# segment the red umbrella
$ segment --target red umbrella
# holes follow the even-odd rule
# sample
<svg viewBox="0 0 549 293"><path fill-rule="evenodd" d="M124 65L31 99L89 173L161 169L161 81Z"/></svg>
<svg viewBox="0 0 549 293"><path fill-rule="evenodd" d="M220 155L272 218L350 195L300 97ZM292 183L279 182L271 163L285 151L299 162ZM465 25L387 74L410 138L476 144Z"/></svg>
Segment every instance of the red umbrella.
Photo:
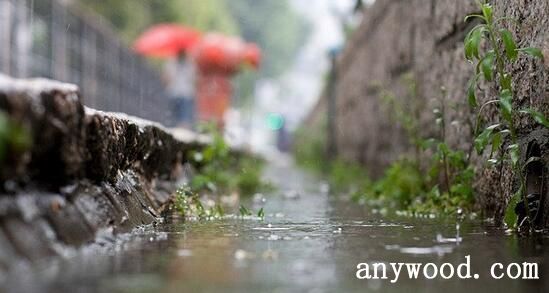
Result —
<svg viewBox="0 0 549 293"><path fill-rule="evenodd" d="M251 65L254 69L258 69L259 66L261 62L261 51L259 47L256 44L252 43L247 43L244 49L243 56L243 58L244 62Z"/></svg>
<svg viewBox="0 0 549 293"><path fill-rule="evenodd" d="M220 34L212 33L205 36L193 49L192 55L194 58L199 68L203 71L210 71L225 72L231 74L236 72L243 61L244 43L238 38L225 36Z"/></svg>
<svg viewBox="0 0 549 293"><path fill-rule="evenodd" d="M201 36L199 32L193 29L175 24L159 24L150 28L141 35L134 43L134 50L140 54L153 57L175 57L180 53L188 50L199 41Z"/></svg>

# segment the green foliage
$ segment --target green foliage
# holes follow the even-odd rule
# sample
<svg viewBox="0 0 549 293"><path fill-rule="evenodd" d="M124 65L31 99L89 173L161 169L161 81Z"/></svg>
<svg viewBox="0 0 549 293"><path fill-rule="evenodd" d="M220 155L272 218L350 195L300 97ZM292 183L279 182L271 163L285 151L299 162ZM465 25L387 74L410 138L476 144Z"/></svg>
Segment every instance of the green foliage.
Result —
<svg viewBox="0 0 549 293"><path fill-rule="evenodd" d="M529 48L525 48L517 49L518 52L522 52L533 57L541 59L544 59L544 56L542 52L539 48L535 48L527 47Z"/></svg>
<svg viewBox="0 0 549 293"><path fill-rule="evenodd" d="M223 218L225 215L225 211L221 205L216 203L215 205L205 208L201 201L199 194L191 189L188 185L177 189L173 206L178 213L180 215L186 219L213 220ZM241 217L250 217L257 213L257 218L263 220L265 216L264 208L262 208L256 213L255 213L243 205L239 205L238 214Z"/></svg>
<svg viewBox="0 0 549 293"><path fill-rule="evenodd" d="M221 205L217 204L207 209L203 205L197 193L193 192L191 188L186 186L180 188L176 191L176 195L174 203L174 207L182 217L188 218L195 217L201 219L218 219L223 217L225 213Z"/></svg>
<svg viewBox="0 0 549 293"><path fill-rule="evenodd" d="M195 152L193 156L197 164L201 165L200 172L193 177L190 184L193 190L200 191L207 191L217 193L226 193L237 192L242 196L250 196L258 192L263 191L270 190L272 187L261 179L261 173L263 165L263 161L257 158L244 155L240 155L236 156L231 154L230 149L220 133L211 124L205 127L207 132L211 135L212 141L205 149L200 152Z"/></svg>
<svg viewBox="0 0 549 293"><path fill-rule="evenodd" d="M411 75L407 75L403 80L409 91L409 95L406 99L398 98L393 94L384 90L381 97L391 112L387 113L404 127L412 144L417 148L415 156L405 155L391 164L380 179L372 180L365 168L357 164L337 159L331 162L324 159L323 145L320 139L314 137L315 132L309 129L298 132L296 139L299 148L296 152L297 161L309 168L320 168L328 178L333 193L350 193L354 200L361 202L404 210L414 213L443 214L447 215L455 213L460 209L468 211L472 211L474 201L472 183L474 176L474 169L469 164L467 155L464 151L451 149L446 142L445 133L445 108L443 103L440 108L433 109L434 121L440 131L438 137L425 139L420 135L417 111L420 106L409 101L418 101L415 81ZM420 159L431 156L433 160L425 162ZM319 162L314 165L310 162Z"/></svg>
<svg viewBox="0 0 549 293"><path fill-rule="evenodd" d="M453 151L448 148L445 143L439 143L430 150L437 150L432 160L426 167L422 168L417 160L412 158L402 158L392 163L381 179L374 181L369 185L365 185L353 195L355 200L381 204L410 212L414 214L427 214L450 215L454 214L460 209L471 212L473 208L474 198L472 184L474 176L474 169L468 164L465 153L461 151ZM440 184L440 177L451 178L451 181ZM444 176L445 172L449 172L448 177Z"/></svg>
<svg viewBox="0 0 549 293"><path fill-rule="evenodd" d="M238 174L236 178L236 188L243 197L251 196L256 193L260 191L264 191L272 189L272 186L262 181L261 176L262 162L252 159L246 158L241 160L241 170Z"/></svg>
<svg viewBox="0 0 549 293"><path fill-rule="evenodd" d="M274 0L231 0L228 6L229 10L238 24L241 30L242 36L247 40L258 43L264 51L264 60L261 69L261 75L268 77L274 77L281 73L291 64L296 53L302 43L303 38L308 28L303 21L292 9L288 1Z"/></svg>
<svg viewBox="0 0 549 293"><path fill-rule="evenodd" d="M249 107L253 102L253 96L255 92L255 83L257 79L277 77L291 65L301 45L308 30L307 24L291 7L288 0L230 0L226 6L240 30L241 35L246 41L257 43L262 50L262 62L259 72L244 71L235 78L238 97L236 101L240 107Z"/></svg>
<svg viewBox="0 0 549 293"><path fill-rule="evenodd" d="M420 172L416 160L402 159L394 162L386 171L384 176L380 180L375 182L373 186L374 193L373 198L380 198L386 201L392 202L397 204L399 209L410 209L412 204L415 200L426 193L424 179L424 175Z"/></svg>
<svg viewBox="0 0 549 293"><path fill-rule="evenodd" d="M344 193L355 192L359 190L364 190L370 187L371 181L367 171L361 166L355 163L351 163L338 159L330 162L328 177L333 191L336 192L340 192Z"/></svg>
<svg viewBox="0 0 549 293"><path fill-rule="evenodd" d="M411 143L418 147L420 147L422 140L419 129L419 121L420 105L418 105L417 92L417 85L412 75L408 73L404 75L401 81L404 84L408 91L408 96L403 99L398 99L391 91L383 91L381 95L381 99L389 110L388 113L400 126L404 128Z"/></svg>
<svg viewBox="0 0 549 293"><path fill-rule="evenodd" d="M501 31L500 29L501 38L505 47L505 52L508 59L513 61L517 59L518 55L518 51L516 49L516 45L512 35L508 30L502 29Z"/></svg>
<svg viewBox="0 0 549 293"><path fill-rule="evenodd" d="M244 217L247 216L251 216L253 214L252 211L245 207L246 206L241 205L239 209L240 216Z"/></svg>
<svg viewBox="0 0 549 293"><path fill-rule="evenodd" d="M0 167L7 155L20 153L24 151L29 148L32 143L32 139L29 133L25 128L9 119L9 118L4 112L0 111Z"/></svg>
<svg viewBox="0 0 549 293"><path fill-rule="evenodd" d="M212 30L232 34L238 34L239 30L237 23L227 9L228 2L220 0L148 0L142 1L126 0L108 1L86 0L78 0L79 3L104 17L110 22L128 43L133 42L138 35L148 27L154 24L162 22L175 22L191 26L203 30Z"/></svg>
<svg viewBox="0 0 549 293"><path fill-rule="evenodd" d="M549 122L548 120L542 113L530 108L519 111L522 113L528 114L538 123L548 128L549 128Z"/></svg>
<svg viewBox="0 0 549 293"><path fill-rule="evenodd" d="M264 219L265 215L264 210L264 208L262 208L258 211L257 216L258 217L262 219Z"/></svg>
<svg viewBox="0 0 549 293"><path fill-rule="evenodd" d="M326 126L326 120L324 116L321 122L319 122L312 126L302 126L298 129L296 131L294 135L294 147L293 151L295 158L297 164L313 172L321 172L328 169L329 163L326 159L326 136L323 130Z"/></svg>
<svg viewBox="0 0 549 293"><path fill-rule="evenodd" d="M492 6L485 2L479 2L482 15L470 15L464 19L477 18L483 22L474 27L467 35L464 41L465 55L466 59L476 64L476 75L472 79L468 88L468 102L477 112L477 120L474 135L474 146L478 153L482 154L488 146L492 146L489 162L493 164L508 161L512 166L516 176L520 179L519 189L510 202L505 218L508 226L514 226L516 219L514 212L514 202L518 201L515 197L522 197L527 207L527 199L524 193L524 179L519 161L520 153L514 117L517 113L525 113L530 115L536 122L547 127L549 123L543 114L532 109L518 111L513 106L512 73L506 71L507 65L516 61L521 53L533 57L542 59L543 55L540 49L530 47L518 48L513 36L509 30L497 27L499 23L510 19L506 17L494 19ZM477 88L477 84L482 78L489 84L491 83L499 92L498 98L489 101L478 107L474 92ZM482 121L482 112L486 106L493 104L499 105L500 123L489 126L480 132L480 125ZM493 155L504 145L504 139L509 139L508 146L502 149L501 158L493 159ZM497 44L503 44L502 48ZM481 51L481 47L485 49Z"/></svg>

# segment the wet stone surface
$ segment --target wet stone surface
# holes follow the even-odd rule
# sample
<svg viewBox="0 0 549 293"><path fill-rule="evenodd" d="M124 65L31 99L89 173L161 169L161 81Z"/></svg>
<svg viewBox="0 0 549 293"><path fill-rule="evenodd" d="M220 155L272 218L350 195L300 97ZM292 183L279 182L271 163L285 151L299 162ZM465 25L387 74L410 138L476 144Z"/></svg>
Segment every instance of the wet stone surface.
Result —
<svg viewBox="0 0 549 293"><path fill-rule="evenodd" d="M30 271L22 265L4 277L4 288L20 292L44 291L57 292L198 292L415 292L521 292L544 292L549 285L545 275L549 270L548 237L522 239L507 235L503 231L478 222L462 223L460 231L461 242L456 243L456 222L450 220L422 219L394 216L383 217L355 204L336 199L326 193L325 187L290 166L279 161L276 166L270 165L265 174L280 188L275 194L249 203L254 210L264 207L266 214L265 221L232 218L210 221L182 222L176 218L168 218L164 224L142 228L113 239L108 232L93 245L75 252L67 252L67 257L40 265ZM392 262L452 263L457 265L465 261L465 255L471 255L472 272L480 275L479 280L461 281L457 279L410 280L403 274L397 284L392 284L387 280L357 280L355 276L357 263ZM506 263L539 262L541 280L493 280L490 276L490 266L496 262Z"/></svg>

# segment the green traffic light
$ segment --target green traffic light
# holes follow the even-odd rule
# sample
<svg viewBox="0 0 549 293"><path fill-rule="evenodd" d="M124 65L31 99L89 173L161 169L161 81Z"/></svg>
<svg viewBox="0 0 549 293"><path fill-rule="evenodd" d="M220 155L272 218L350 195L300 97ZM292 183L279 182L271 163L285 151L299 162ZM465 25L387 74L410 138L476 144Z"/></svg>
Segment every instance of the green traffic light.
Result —
<svg viewBox="0 0 549 293"><path fill-rule="evenodd" d="M279 130L283 127L284 123L284 118L281 114L275 113L269 113L267 117L267 126L269 129L274 131Z"/></svg>

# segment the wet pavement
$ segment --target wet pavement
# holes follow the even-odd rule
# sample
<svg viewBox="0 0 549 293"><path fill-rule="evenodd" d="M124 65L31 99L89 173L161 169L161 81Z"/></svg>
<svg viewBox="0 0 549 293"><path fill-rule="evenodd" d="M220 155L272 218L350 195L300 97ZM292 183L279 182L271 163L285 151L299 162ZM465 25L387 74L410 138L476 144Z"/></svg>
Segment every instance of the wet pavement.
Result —
<svg viewBox="0 0 549 293"><path fill-rule="evenodd" d="M68 257L39 265L29 273L27 268L17 269L8 276L4 290L16 292L232 292L414 292L465 292L548 292L549 281L544 274L549 273L549 239L545 236L522 239L480 222L467 222L460 225L460 235L456 239L456 221L451 219L420 219L401 216L381 216L353 203L328 195L326 186L293 167L289 160L278 160L267 168L265 176L279 188L275 193L248 203L255 211L264 206L266 216L265 220L229 218L221 220L187 222L171 219L156 227L146 227L113 239L105 235L98 243L76 252L68 252ZM432 263L441 264L447 262L457 265L465 262L465 255L470 255L472 273L479 273L479 280L441 279L427 280L422 276L417 280L410 280L404 272L394 285L388 280L359 280L355 277L358 263L395 262ZM490 277L490 266L495 262L506 263L537 262L541 280L495 280Z"/></svg>

